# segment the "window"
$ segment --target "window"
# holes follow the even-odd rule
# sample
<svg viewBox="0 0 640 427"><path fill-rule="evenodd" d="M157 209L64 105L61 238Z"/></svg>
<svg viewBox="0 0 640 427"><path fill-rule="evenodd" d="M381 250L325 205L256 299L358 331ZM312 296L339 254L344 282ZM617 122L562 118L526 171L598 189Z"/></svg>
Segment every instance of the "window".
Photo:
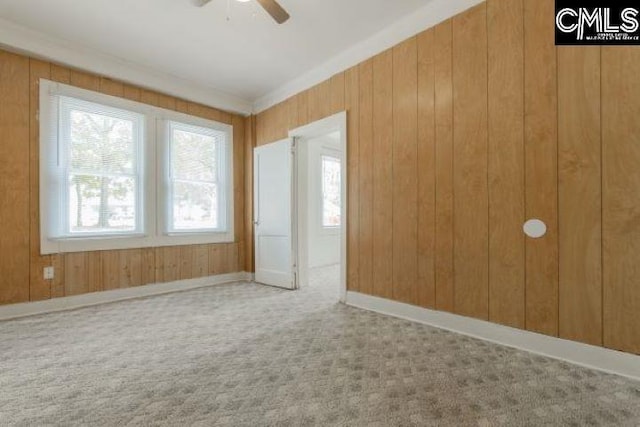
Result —
<svg viewBox="0 0 640 427"><path fill-rule="evenodd" d="M144 117L140 114L108 107L67 97L59 97L60 159L64 185L61 221L58 236L87 236L138 233L142 231L142 205L140 199L142 180L140 162L140 153L144 138Z"/></svg>
<svg viewBox="0 0 640 427"><path fill-rule="evenodd" d="M341 159L332 156L324 155L321 157L322 163L321 171L322 175L322 226L325 228L337 228L341 226Z"/></svg>
<svg viewBox="0 0 640 427"><path fill-rule="evenodd" d="M41 133L40 168L41 250L42 254L174 245L230 242L234 240L233 219L232 126L68 86L41 79L40 84L40 119Z"/></svg>
<svg viewBox="0 0 640 427"><path fill-rule="evenodd" d="M224 210L226 195L224 182L226 177L225 168L225 146L224 142L225 134L219 131L170 121L170 207L170 232L182 232L224 229L226 219Z"/></svg>

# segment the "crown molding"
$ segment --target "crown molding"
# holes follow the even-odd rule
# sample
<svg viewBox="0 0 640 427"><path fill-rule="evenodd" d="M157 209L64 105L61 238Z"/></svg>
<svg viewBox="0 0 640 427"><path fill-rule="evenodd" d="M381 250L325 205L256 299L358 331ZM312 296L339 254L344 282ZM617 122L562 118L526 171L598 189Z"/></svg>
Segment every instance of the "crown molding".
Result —
<svg viewBox="0 0 640 427"><path fill-rule="evenodd" d="M250 101L213 89L173 75L160 72L148 67L128 62L118 58L98 52L75 43L47 36L42 33L0 18L0 46L8 50L61 64L118 80L141 87L234 113L245 115L251 114L253 106Z"/></svg>
<svg viewBox="0 0 640 427"><path fill-rule="evenodd" d="M371 37L345 50L328 61L260 98L254 104L254 113L259 113L330 78L337 73L344 71L398 44L403 41L456 15L484 1L485 0L433 0L413 13L397 21Z"/></svg>

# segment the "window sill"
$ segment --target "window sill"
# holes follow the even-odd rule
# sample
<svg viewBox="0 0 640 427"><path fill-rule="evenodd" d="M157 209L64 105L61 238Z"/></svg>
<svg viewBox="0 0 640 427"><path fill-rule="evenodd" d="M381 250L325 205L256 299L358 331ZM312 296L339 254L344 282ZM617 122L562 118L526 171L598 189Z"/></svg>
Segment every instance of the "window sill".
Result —
<svg viewBox="0 0 640 427"><path fill-rule="evenodd" d="M133 233L131 234L115 234L93 235L75 235L65 236L57 238L49 238L53 242L63 242L86 241L96 240L100 241L116 239L138 239L147 237L146 235L137 233Z"/></svg>
<svg viewBox="0 0 640 427"><path fill-rule="evenodd" d="M100 237L96 236L88 237L75 237L54 239L42 238L41 245L41 254L45 255L63 253L68 253L98 251L131 249L172 246L178 246L225 243L233 243L235 240L233 231L228 232L216 233L183 233L167 235L150 236L144 235L108 236Z"/></svg>

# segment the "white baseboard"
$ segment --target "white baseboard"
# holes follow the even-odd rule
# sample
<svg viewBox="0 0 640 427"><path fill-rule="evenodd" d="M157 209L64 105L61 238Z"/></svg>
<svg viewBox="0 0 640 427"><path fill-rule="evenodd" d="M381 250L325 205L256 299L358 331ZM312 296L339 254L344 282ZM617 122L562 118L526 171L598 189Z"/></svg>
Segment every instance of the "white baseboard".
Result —
<svg viewBox="0 0 640 427"><path fill-rule="evenodd" d="M348 291L346 304L355 307L436 327L491 342L546 356L589 368L640 380L640 356L539 334L444 312L440 312L380 298Z"/></svg>
<svg viewBox="0 0 640 427"><path fill-rule="evenodd" d="M253 281L253 273L240 272L171 282L147 285L136 287L104 291L74 296L57 298L49 300L0 306L0 320L5 320L79 308L143 297L170 293L217 285L227 284L235 282L248 282Z"/></svg>

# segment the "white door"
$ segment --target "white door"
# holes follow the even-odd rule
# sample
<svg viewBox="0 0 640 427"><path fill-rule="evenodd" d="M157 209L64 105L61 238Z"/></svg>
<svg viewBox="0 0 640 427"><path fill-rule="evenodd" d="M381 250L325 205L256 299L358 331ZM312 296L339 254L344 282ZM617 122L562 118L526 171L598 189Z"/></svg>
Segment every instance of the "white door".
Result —
<svg viewBox="0 0 640 427"><path fill-rule="evenodd" d="M256 148L254 152L254 209L256 282L268 285L290 289L296 289L293 237L293 212L292 208L293 186L293 141L289 139Z"/></svg>

